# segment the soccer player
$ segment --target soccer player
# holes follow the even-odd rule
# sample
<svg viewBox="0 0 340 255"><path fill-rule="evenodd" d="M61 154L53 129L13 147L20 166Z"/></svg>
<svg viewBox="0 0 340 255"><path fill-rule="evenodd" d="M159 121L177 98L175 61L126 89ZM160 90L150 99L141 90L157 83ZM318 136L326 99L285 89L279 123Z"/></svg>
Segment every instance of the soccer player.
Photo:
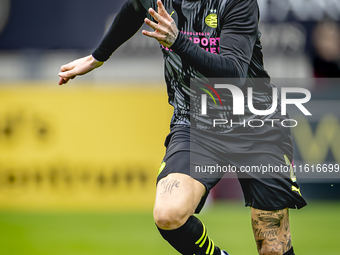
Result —
<svg viewBox="0 0 340 255"><path fill-rule="evenodd" d="M91 55L74 61L61 67L59 85L65 84L71 79L91 71L104 63L116 49L136 33L144 22L151 27L154 31L142 31L144 35L154 38L159 42L164 56L165 68L165 76L170 104L175 108L171 123L171 131L165 140L166 152L158 174L154 214L154 220L162 237L166 240L181 254L212 255L229 254L219 248L208 235L206 226L193 213L199 213L211 188L219 181L222 176L205 174L192 176L191 172L193 165L231 165L237 167L265 164L275 166L290 166L293 159L291 135L289 129L280 126L278 122L268 122L262 127L256 128L244 127L241 122L255 118L283 120L287 118L276 111L269 116L256 116L245 106L245 115L237 116L238 124L234 125L227 124L215 129L201 117L194 114L190 108L191 78L199 78L204 81L207 77L234 78L238 87L243 89L247 86L253 89L254 108L263 110L271 108L273 97L270 77L264 69L260 33L258 29L259 13L257 0L162 0L128 0L121 9L100 45ZM265 178L260 178L258 174L238 172L238 176L244 195L246 206L250 206L253 231L259 255L293 255L293 251L289 223L288 208L301 208L307 204L302 197L293 172L271 173ZM233 118L229 100L223 99L223 111L225 116ZM215 90L211 86L206 85L205 89ZM262 82L257 82L256 78L262 78Z"/></svg>

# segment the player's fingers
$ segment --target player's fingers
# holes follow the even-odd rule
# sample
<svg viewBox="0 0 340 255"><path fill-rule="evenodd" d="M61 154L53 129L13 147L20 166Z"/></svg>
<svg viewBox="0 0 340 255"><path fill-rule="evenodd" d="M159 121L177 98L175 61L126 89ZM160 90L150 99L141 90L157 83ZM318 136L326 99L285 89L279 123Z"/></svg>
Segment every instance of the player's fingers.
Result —
<svg viewBox="0 0 340 255"><path fill-rule="evenodd" d="M142 34L149 37L156 38L154 36L154 32L151 32L144 30L143 29Z"/></svg>
<svg viewBox="0 0 340 255"><path fill-rule="evenodd" d="M166 12L165 8L162 2L162 1L158 0L157 2L158 12L159 13L165 14L163 13Z"/></svg>
<svg viewBox="0 0 340 255"><path fill-rule="evenodd" d="M157 3L158 9L158 13L163 17L167 19L169 19L170 18L171 20L171 16L169 14L166 10L162 2L163 1L158 0Z"/></svg>
<svg viewBox="0 0 340 255"><path fill-rule="evenodd" d="M61 78L60 77L59 82L58 84L61 85L65 84L70 80L67 78Z"/></svg>
<svg viewBox="0 0 340 255"><path fill-rule="evenodd" d="M155 30L161 32L161 33L165 33L165 29L161 26L158 24L154 22L153 22L147 18L145 18L145 23Z"/></svg>
<svg viewBox="0 0 340 255"><path fill-rule="evenodd" d="M59 76L63 78L68 78L69 79L74 76L75 76L74 70L70 70L72 71L61 72L60 71Z"/></svg>
<svg viewBox="0 0 340 255"><path fill-rule="evenodd" d="M71 62L62 66L61 67L61 72L63 72L73 69L75 67L75 63L73 62Z"/></svg>
<svg viewBox="0 0 340 255"><path fill-rule="evenodd" d="M159 33L155 32L148 32L150 31L143 30L142 33L146 36L153 38L157 39L155 40L161 41L165 39L165 36Z"/></svg>
<svg viewBox="0 0 340 255"><path fill-rule="evenodd" d="M151 8L150 7L149 12L154 19L158 22L163 22L163 20L162 16L157 13L154 9Z"/></svg>
<svg viewBox="0 0 340 255"><path fill-rule="evenodd" d="M63 78L60 77L59 80L58 84L60 85L65 84L63 82Z"/></svg>

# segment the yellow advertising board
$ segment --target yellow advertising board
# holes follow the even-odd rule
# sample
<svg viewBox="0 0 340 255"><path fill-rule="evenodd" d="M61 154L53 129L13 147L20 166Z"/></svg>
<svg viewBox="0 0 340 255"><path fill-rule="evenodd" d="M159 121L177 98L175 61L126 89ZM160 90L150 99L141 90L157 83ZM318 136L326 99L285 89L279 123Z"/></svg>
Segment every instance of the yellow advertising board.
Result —
<svg viewBox="0 0 340 255"><path fill-rule="evenodd" d="M165 86L132 86L128 84L110 84L98 87L75 83L62 86L46 83L34 84L6 84L0 87L0 209L20 209L115 210L127 209L132 210L151 209L153 204L156 176L165 151L163 143L168 132L172 109L168 104Z"/></svg>
<svg viewBox="0 0 340 255"><path fill-rule="evenodd" d="M74 82L64 86L44 82L36 84L1 84L0 89L0 209L89 210L152 210L154 199L156 175L165 152L164 140L169 131L169 125L172 113L172 107L168 105L166 87L161 85L140 84L136 86L129 84L108 84L98 87L88 84ZM340 162L340 121L337 113L333 112L315 118L314 122L300 115L293 116L299 123L292 131L296 146L295 154L300 156L301 162L312 164L327 162Z"/></svg>

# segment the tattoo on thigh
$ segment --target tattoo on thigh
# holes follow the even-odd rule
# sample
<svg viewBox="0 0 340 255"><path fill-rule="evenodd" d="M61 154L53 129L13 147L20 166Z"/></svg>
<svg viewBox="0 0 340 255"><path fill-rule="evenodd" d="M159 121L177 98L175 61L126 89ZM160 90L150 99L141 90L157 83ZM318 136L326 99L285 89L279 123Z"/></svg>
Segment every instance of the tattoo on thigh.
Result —
<svg viewBox="0 0 340 255"><path fill-rule="evenodd" d="M263 254L278 255L283 254L292 248L289 223L288 208L283 210L273 211L269 211L255 210L252 214L252 225L254 236L256 241L259 254Z"/></svg>
<svg viewBox="0 0 340 255"><path fill-rule="evenodd" d="M167 193L171 194L174 188L179 188L180 182L176 180L163 180L162 182L161 180L162 193L160 194L164 194Z"/></svg>

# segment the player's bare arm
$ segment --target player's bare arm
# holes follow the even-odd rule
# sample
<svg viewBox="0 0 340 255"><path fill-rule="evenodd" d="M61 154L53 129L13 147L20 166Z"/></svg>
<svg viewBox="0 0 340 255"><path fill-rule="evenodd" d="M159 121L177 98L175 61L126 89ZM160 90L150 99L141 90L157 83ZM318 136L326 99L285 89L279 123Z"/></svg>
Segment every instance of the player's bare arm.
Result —
<svg viewBox="0 0 340 255"><path fill-rule="evenodd" d="M158 10L158 14L155 10L151 8L149 9L149 13L150 13L157 23L156 23L152 21L147 18L145 18L145 23L155 30L154 32L151 32L144 30L141 32L145 35L156 39L159 43L168 48L172 46L175 41L177 37L179 32L175 22L171 17L164 7L164 6L160 0L157 1Z"/></svg>
<svg viewBox="0 0 340 255"><path fill-rule="evenodd" d="M62 85L67 83L70 79L74 79L77 75L83 75L91 71L96 68L100 67L105 62L101 62L97 60L91 55L84 57L73 61L65 65L61 66L61 70L59 74L60 79L59 80L59 85Z"/></svg>
<svg viewBox="0 0 340 255"><path fill-rule="evenodd" d="M258 251L260 255L265 254L275 255L284 254L292 248L291 237L289 223L288 209L279 210L275 211L266 211L252 208L251 211L252 225L253 231L257 246Z"/></svg>

